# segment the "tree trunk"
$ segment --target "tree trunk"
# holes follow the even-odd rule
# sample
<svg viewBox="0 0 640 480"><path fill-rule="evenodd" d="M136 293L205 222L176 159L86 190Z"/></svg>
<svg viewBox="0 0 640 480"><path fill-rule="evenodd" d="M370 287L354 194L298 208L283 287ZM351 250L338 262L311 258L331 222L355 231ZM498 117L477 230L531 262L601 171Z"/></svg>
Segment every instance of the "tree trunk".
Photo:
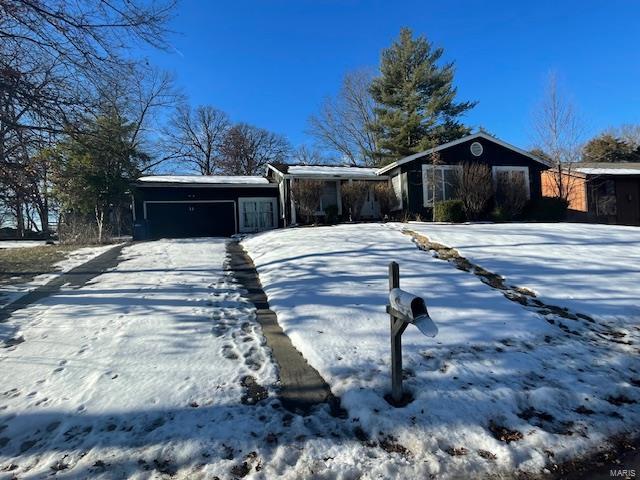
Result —
<svg viewBox="0 0 640 480"><path fill-rule="evenodd" d="M103 235L104 217L105 215L104 208L101 208L96 205L95 210L95 214L97 229L97 240L99 244L103 244Z"/></svg>
<svg viewBox="0 0 640 480"><path fill-rule="evenodd" d="M22 195L18 192L16 192L16 203L15 207L16 219L16 231L18 238L23 238L25 234L24 216Z"/></svg>

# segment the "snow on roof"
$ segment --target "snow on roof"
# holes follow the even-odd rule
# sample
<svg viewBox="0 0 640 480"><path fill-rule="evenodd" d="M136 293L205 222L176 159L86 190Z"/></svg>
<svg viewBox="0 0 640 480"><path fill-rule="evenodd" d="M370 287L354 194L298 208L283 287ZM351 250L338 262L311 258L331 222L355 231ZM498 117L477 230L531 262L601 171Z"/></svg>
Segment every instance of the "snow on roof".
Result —
<svg viewBox="0 0 640 480"><path fill-rule="evenodd" d="M291 175L327 177L328 176L332 176L354 178L377 178L377 169L373 168L346 166L318 165L289 165L286 172Z"/></svg>
<svg viewBox="0 0 640 480"><path fill-rule="evenodd" d="M254 185L269 184L269 180L261 176L220 176L212 175L208 176L204 175L160 175L156 176L143 176L138 179L139 182L148 183L173 183L196 184L249 184Z"/></svg>
<svg viewBox="0 0 640 480"><path fill-rule="evenodd" d="M400 159L381 168L378 172L378 174L382 174L399 166L417 159L445 149L474 139L481 138L492 142L519 153L547 166L551 166L549 162L526 151L512 145L493 136L483 132L477 132L447 143L435 147L428 150L411 155Z"/></svg>
<svg viewBox="0 0 640 480"><path fill-rule="evenodd" d="M573 171L587 175L640 175L640 163L631 162L627 163L621 163L594 163L574 164L572 170Z"/></svg>

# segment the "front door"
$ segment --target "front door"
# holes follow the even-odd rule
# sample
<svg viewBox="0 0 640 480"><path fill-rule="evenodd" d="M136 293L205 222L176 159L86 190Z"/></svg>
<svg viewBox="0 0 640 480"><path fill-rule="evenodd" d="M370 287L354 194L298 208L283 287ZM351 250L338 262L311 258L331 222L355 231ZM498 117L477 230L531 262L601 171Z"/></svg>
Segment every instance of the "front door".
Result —
<svg viewBox="0 0 640 480"><path fill-rule="evenodd" d="M625 225L640 225L640 178L634 178L630 179L616 179L617 223Z"/></svg>

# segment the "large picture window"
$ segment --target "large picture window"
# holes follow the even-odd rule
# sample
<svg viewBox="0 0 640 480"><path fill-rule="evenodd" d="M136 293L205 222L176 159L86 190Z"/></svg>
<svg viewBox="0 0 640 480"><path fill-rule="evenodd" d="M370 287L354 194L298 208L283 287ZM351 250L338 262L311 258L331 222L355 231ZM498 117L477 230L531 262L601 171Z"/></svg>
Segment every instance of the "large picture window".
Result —
<svg viewBox="0 0 640 480"><path fill-rule="evenodd" d="M523 189L527 199L530 198L530 191L528 167L506 166L497 166L493 168L493 177L497 198L504 194L503 190L507 187Z"/></svg>
<svg viewBox="0 0 640 480"><path fill-rule="evenodd" d="M430 165L422 165L422 172L424 207L432 206L435 198L436 202L453 199L457 197L457 193L460 175L462 174L462 167L458 165L440 165L436 166Z"/></svg>

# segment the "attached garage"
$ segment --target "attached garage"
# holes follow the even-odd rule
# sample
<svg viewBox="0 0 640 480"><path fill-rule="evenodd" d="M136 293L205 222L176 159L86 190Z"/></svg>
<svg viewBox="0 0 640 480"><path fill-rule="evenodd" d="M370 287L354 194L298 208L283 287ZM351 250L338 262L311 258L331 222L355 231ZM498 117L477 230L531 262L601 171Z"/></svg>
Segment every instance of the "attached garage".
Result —
<svg viewBox="0 0 640 480"><path fill-rule="evenodd" d="M165 238L205 237L227 237L237 233L248 233L277 228L280 216L278 209L278 186L263 177L241 176L149 176L138 179L133 190L134 240Z"/></svg>

